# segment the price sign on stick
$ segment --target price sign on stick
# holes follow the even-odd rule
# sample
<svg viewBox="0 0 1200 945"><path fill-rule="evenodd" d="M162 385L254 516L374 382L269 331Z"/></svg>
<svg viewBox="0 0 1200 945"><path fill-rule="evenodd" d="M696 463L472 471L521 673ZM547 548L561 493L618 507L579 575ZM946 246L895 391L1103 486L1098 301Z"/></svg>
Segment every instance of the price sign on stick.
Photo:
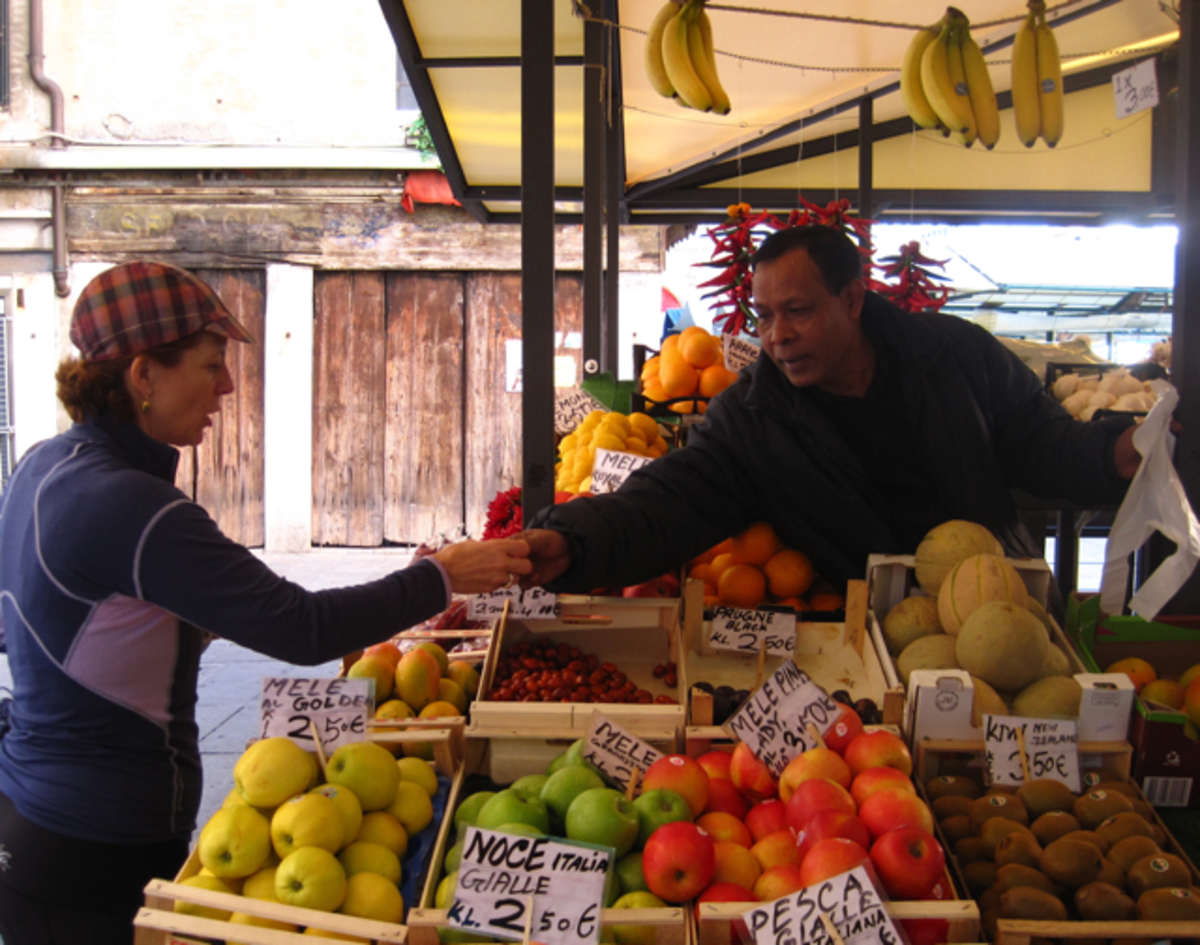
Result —
<svg viewBox="0 0 1200 945"><path fill-rule="evenodd" d="M1062 782L1073 792L1081 791L1077 728L1077 720L1056 720L984 715L986 778L992 784L1021 785L1027 780L1050 779Z"/></svg>
<svg viewBox="0 0 1200 945"><path fill-rule="evenodd" d="M757 360L761 351L759 346L740 338L727 335L723 335L724 357L725 365L730 371L738 372L742 368Z"/></svg>
<svg viewBox="0 0 1200 945"><path fill-rule="evenodd" d="M817 741L807 729L811 725L822 737L840 715L840 708L818 685L791 660L786 660L747 700L727 724L732 734L747 744L777 778L792 759L804 751L817 746Z"/></svg>
<svg viewBox="0 0 1200 945"><path fill-rule="evenodd" d="M263 677L260 722L260 738L287 737L306 748L312 748L314 727L327 754L344 744L368 739L367 725L372 713L371 681L366 679L331 678L317 679Z"/></svg>
<svg viewBox="0 0 1200 945"><path fill-rule="evenodd" d="M651 462L651 458L631 453L598 449L595 455L592 474L592 492L596 494L614 492L626 480L633 471Z"/></svg>
<svg viewBox="0 0 1200 945"><path fill-rule="evenodd" d="M489 620L499 617L504 611L506 602L509 603L508 614L511 618L524 620L539 619L554 619L560 614L556 595L539 588L522 589L518 585L508 588L502 588L487 594L474 595L468 599L468 618L472 620Z"/></svg>
<svg viewBox="0 0 1200 945"><path fill-rule="evenodd" d="M590 394L578 388L559 388L555 394L555 432L564 436L571 433L586 416L594 410L605 410L604 406Z"/></svg>
<svg viewBox="0 0 1200 945"><path fill-rule="evenodd" d="M1152 57L1117 73L1112 76L1116 118L1122 119L1160 104L1155 61Z"/></svg>
<svg viewBox="0 0 1200 945"><path fill-rule="evenodd" d="M831 926L845 945L898 945L908 940L902 938L886 909L883 901L864 868L859 867L744 913L747 927L756 945L827 945L836 940L830 931Z"/></svg>
<svg viewBox="0 0 1200 945"><path fill-rule="evenodd" d="M449 925L490 937L521 940L527 933L532 940L547 945L592 945L598 942L606 876L611 857L611 850L545 838L533 838L492 832L471 826L466 830L455 898L446 916Z"/></svg>
<svg viewBox="0 0 1200 945"><path fill-rule="evenodd" d="M663 756L660 751L630 733L600 713L593 711L582 757L600 769L601 773L623 791L627 789L635 772L640 771L643 775L653 763Z"/></svg>
<svg viewBox="0 0 1200 945"><path fill-rule="evenodd" d="M753 610L729 607L716 607L713 612L709 643L715 649L757 654L765 639L767 655L790 656L794 655L796 642L796 617L794 613Z"/></svg>

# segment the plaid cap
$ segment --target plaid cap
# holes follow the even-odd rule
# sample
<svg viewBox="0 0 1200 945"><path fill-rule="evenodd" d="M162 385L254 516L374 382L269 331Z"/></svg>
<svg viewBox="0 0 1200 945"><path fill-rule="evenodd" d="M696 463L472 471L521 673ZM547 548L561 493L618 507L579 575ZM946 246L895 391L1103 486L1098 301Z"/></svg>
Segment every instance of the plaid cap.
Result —
<svg viewBox="0 0 1200 945"><path fill-rule="evenodd" d="M180 268L157 262L133 262L117 266L98 275L87 284L75 305L69 335L85 361L104 361L124 357L207 330L240 342L253 342L254 338L232 315L212 290L197 277Z"/></svg>

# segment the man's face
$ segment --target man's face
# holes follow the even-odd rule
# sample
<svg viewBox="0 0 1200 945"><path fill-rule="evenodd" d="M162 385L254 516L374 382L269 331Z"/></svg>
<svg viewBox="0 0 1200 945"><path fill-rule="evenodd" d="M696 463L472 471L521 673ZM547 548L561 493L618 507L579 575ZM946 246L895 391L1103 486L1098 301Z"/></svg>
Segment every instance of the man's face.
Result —
<svg viewBox="0 0 1200 945"><path fill-rule="evenodd" d="M854 280L836 295L829 291L818 268L804 249L796 249L777 259L759 264L753 276L754 305L759 319L759 334L764 351L795 387L815 386L833 393L846 393L862 349L859 317L865 289L861 280Z"/></svg>

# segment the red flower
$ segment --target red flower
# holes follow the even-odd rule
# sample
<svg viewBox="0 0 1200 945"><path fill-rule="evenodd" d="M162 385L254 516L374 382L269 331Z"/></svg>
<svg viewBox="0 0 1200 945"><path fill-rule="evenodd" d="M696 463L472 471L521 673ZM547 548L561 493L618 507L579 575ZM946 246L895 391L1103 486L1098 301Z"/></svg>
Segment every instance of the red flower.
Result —
<svg viewBox="0 0 1200 945"><path fill-rule="evenodd" d="M488 505L486 523L483 534L483 540L505 538L520 532L523 528L522 490L520 486L515 486L507 490L499 492Z"/></svg>

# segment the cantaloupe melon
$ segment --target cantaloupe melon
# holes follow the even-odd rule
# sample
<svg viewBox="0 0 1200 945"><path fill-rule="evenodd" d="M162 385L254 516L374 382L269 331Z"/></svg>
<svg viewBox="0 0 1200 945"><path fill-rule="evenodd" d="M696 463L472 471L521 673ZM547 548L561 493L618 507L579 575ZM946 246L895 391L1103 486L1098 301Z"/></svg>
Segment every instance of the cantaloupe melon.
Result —
<svg viewBox="0 0 1200 945"><path fill-rule="evenodd" d="M1080 684L1074 678L1053 676L1037 680L1020 691L1013 701L1012 710L1014 715L1033 718L1068 717L1077 717L1080 710L1082 691Z"/></svg>
<svg viewBox="0 0 1200 945"><path fill-rule="evenodd" d="M972 681L974 694L972 705L972 725L977 728L983 725L983 715L987 714L996 715L1009 715L1008 706L1004 700L990 685L980 678L972 676Z"/></svg>
<svg viewBox="0 0 1200 945"><path fill-rule="evenodd" d="M1026 609L1028 600L1028 593L1020 575L1012 565L1002 557L991 554L978 554L964 560L954 567L943 582L938 595L938 611L943 630L950 635L957 635L963 623L980 605L993 600L1008 600Z"/></svg>
<svg viewBox="0 0 1200 945"><path fill-rule="evenodd" d="M893 656L898 656L909 644L922 637L942 632L937 610L937 602L934 598L922 595L915 595L903 599L889 610L882 623L882 629L888 652Z"/></svg>
<svg viewBox="0 0 1200 945"><path fill-rule="evenodd" d="M1050 646L1041 622L1023 606L1007 601L990 601L977 608L965 621L956 639L956 656L961 667L989 684L1001 693L1020 690L1039 678L1046 661L1046 648Z"/></svg>
<svg viewBox="0 0 1200 945"><path fill-rule="evenodd" d="M936 634L918 638L908 645L896 660L896 669L903 683L907 688L910 672L920 669L958 669L955 639L944 634Z"/></svg>
<svg viewBox="0 0 1200 945"><path fill-rule="evenodd" d="M934 596L938 594L942 581L952 568L961 561L976 554L986 553L1003 556L1003 547L985 526L962 520L950 520L939 525L929 531L915 551L915 569L917 581L926 593Z"/></svg>

